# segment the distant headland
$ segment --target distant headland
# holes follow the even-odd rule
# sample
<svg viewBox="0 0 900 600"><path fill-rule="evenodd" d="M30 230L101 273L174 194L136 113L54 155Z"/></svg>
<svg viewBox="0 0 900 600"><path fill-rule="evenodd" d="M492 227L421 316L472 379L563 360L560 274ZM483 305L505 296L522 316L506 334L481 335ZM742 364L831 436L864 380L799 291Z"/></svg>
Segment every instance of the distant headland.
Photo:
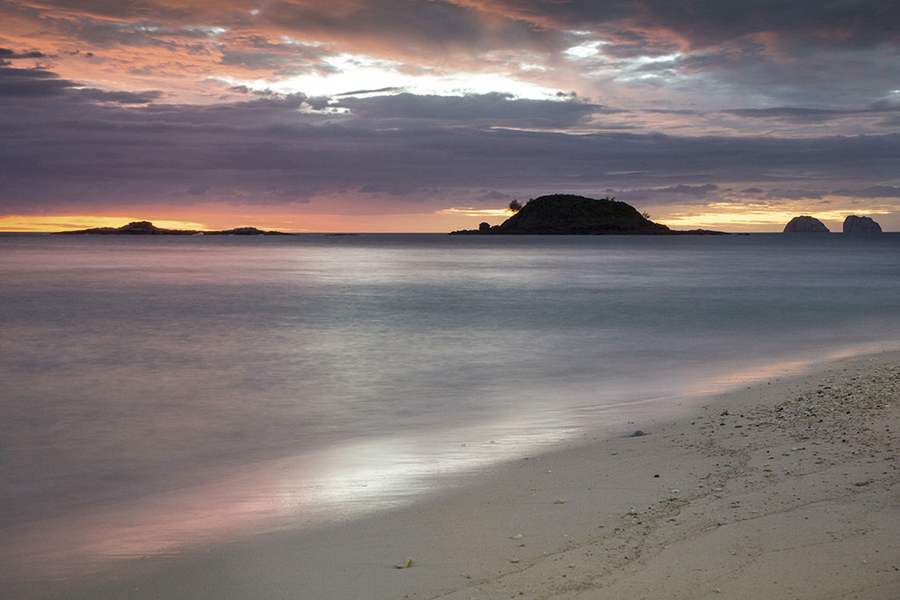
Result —
<svg viewBox="0 0 900 600"><path fill-rule="evenodd" d="M258 235L291 235L285 232L260 230L254 227L244 227L226 230L212 231L188 230L158 228L148 221L135 221L118 228L108 227L93 228L80 230L57 232L61 234L114 235L241 235L245 236Z"/></svg>
<svg viewBox="0 0 900 600"><path fill-rule="evenodd" d="M727 233L700 229L687 231L670 229L664 225L651 221L629 204L609 198L596 199L575 195L556 194L539 197L531 200L501 225L493 226L483 222L478 230L461 230L450 233L458 235L728 235Z"/></svg>

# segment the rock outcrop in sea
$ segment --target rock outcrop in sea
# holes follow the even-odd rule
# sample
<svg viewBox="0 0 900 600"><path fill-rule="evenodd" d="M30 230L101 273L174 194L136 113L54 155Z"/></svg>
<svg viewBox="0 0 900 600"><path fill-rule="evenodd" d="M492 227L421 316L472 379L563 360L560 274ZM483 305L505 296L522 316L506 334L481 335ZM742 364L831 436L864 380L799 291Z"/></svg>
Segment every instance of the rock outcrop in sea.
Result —
<svg viewBox="0 0 900 600"><path fill-rule="evenodd" d="M557 194L539 197L530 201L501 225L493 226L484 223L476 230L453 231L452 234L483 235L669 235L690 234L697 235L722 233L703 230L673 231L666 226L649 220L629 204L609 198L597 199L574 195Z"/></svg>
<svg viewBox="0 0 900 600"><path fill-rule="evenodd" d="M211 231L168 229L156 227L150 221L135 221L118 228L109 227L93 228L80 230L57 232L61 234L113 235L234 235L290 235L279 231L266 231L251 227L244 227L226 230Z"/></svg>
<svg viewBox="0 0 900 600"><path fill-rule="evenodd" d="M851 216L847 216L843 224L843 233L882 233L882 229L878 223L869 217L863 216L849 215Z"/></svg>
<svg viewBox="0 0 900 600"><path fill-rule="evenodd" d="M790 220L784 228L783 233L829 233L830 231L821 221L811 216L797 216Z"/></svg>

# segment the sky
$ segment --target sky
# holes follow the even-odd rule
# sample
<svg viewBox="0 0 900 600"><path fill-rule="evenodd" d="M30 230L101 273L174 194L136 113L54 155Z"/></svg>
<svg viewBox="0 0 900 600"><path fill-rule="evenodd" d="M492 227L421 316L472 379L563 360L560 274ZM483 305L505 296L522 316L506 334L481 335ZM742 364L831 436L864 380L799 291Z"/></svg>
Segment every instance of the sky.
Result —
<svg viewBox="0 0 900 600"><path fill-rule="evenodd" d="M792 216L813 215L838 232L846 215L869 215L887 231L900 231L900 2L879 0L0 0L0 231L57 230L149 219L158 224L212 229L252 226L290 231L435 232L503 222L509 202L556 192L622 199L676 230L700 227L733 231L780 231Z"/></svg>

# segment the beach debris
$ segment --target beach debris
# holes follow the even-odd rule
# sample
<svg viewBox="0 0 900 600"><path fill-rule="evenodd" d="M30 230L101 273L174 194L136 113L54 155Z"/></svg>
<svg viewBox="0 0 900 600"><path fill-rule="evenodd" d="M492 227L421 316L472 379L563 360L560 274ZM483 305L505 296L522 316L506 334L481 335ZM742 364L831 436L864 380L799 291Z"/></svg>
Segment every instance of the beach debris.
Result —
<svg viewBox="0 0 900 600"><path fill-rule="evenodd" d="M560 505L565 503L566 502L562 499L558 499L553 503L559 505Z"/></svg>
<svg viewBox="0 0 900 600"><path fill-rule="evenodd" d="M511 539L515 540L519 540L524 538L524 536L520 533L511 537Z"/></svg>
<svg viewBox="0 0 900 600"><path fill-rule="evenodd" d="M409 557L393 566L397 569L407 569L413 565L413 558Z"/></svg>
<svg viewBox="0 0 900 600"><path fill-rule="evenodd" d="M647 435L644 431L643 431L639 429L633 433L628 437L641 437Z"/></svg>

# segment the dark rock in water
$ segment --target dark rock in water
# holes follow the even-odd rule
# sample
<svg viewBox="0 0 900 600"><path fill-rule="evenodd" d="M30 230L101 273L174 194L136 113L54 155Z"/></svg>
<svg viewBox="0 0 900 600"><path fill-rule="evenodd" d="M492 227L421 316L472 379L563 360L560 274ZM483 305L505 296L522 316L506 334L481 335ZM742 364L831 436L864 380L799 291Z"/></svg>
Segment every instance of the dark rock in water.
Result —
<svg viewBox="0 0 900 600"><path fill-rule="evenodd" d="M785 227L783 233L829 233L830 231L822 222L815 218L810 216L799 216L793 218Z"/></svg>
<svg viewBox="0 0 900 600"><path fill-rule="evenodd" d="M849 215L851 216L847 216L843 224L843 233L882 233L882 229L878 223L869 217L863 216Z"/></svg>
<svg viewBox="0 0 900 600"><path fill-rule="evenodd" d="M722 233L702 230L684 231L672 231L667 226L650 221L629 204L609 198L597 199L574 195L559 194L539 197L530 201L516 213L499 226L490 226L483 222L478 230L465 230L452 232L453 234L560 235L675 235L682 234L709 235Z"/></svg>
<svg viewBox="0 0 900 600"><path fill-rule="evenodd" d="M59 232L63 234L80 234L103 235L193 235L199 233L197 230L179 230L159 228L155 226L149 221L136 221L118 228L109 227L93 228L83 230Z"/></svg>
<svg viewBox="0 0 900 600"><path fill-rule="evenodd" d="M137 221L118 228L107 227L70 231L58 232L62 234L118 235L195 235L199 234L210 235L290 235L277 231L265 231L252 227L247 227L218 231L207 231L170 229L158 228L148 221Z"/></svg>
<svg viewBox="0 0 900 600"><path fill-rule="evenodd" d="M499 227L499 233L514 234L593 234L652 233L669 232L668 227L648 220L630 205L607 198L598 200L572 195L554 195L540 197L528 203Z"/></svg>
<svg viewBox="0 0 900 600"><path fill-rule="evenodd" d="M289 235L282 232L262 230L254 227L241 227L239 228L219 231L205 232L205 235L236 235L241 236L264 235Z"/></svg>

